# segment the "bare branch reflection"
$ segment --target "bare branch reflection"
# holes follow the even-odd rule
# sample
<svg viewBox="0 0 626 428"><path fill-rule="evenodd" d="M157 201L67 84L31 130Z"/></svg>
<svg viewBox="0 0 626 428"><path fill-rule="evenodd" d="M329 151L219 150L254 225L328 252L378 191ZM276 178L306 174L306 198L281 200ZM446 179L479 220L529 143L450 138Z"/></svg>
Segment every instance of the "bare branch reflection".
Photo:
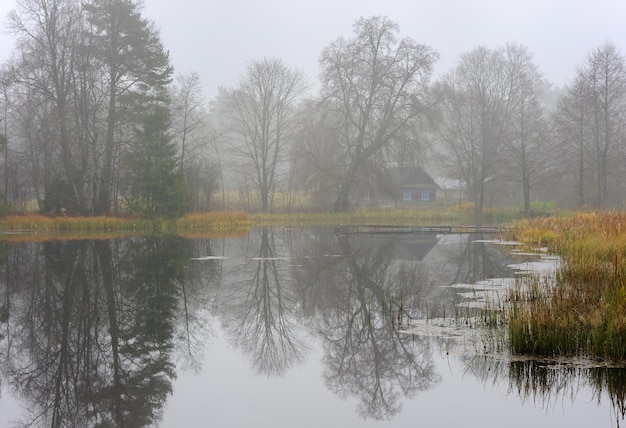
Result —
<svg viewBox="0 0 626 428"><path fill-rule="evenodd" d="M325 371L323 375L328 387L342 397L353 396L359 399L358 412L363 418L390 419L402 409L401 399L414 396L416 392L430 388L440 380L434 369L431 349L428 343L401 333L399 328L404 315L421 310L421 303L428 275L423 266L393 258L398 242L397 237L364 240L338 235L331 240L322 236L318 241L318 255L304 265L302 284L303 299L316 301L315 310L320 313L316 320L316 333L323 338Z"/></svg>
<svg viewBox="0 0 626 428"><path fill-rule="evenodd" d="M260 373L270 376L282 376L289 367L302 361L306 346L295 316L297 305L293 291L287 256L277 257L274 235L268 228L264 228L253 233L248 243L257 248L254 257L244 265L237 267L238 272L233 274L237 279L228 298L225 303L227 316L226 329L234 342L238 346L251 358L253 367Z"/></svg>
<svg viewBox="0 0 626 428"><path fill-rule="evenodd" d="M176 329L174 334L176 342L176 355L182 370L188 370L196 374L200 374L207 340L214 334L212 326L213 315L216 311L223 274L223 260L218 258L223 255L224 244L223 240L194 240L188 241L188 268L186 278L180 285L180 309L177 313ZM206 259L207 257L219 257L214 259Z"/></svg>

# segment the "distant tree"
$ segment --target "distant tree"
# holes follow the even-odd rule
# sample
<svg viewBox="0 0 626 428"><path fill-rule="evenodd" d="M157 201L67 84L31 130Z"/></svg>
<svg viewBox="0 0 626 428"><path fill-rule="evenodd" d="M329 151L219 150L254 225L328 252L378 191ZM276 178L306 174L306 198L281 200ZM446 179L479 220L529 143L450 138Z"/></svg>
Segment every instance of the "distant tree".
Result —
<svg viewBox="0 0 626 428"><path fill-rule="evenodd" d="M565 94L560 97L557 108L553 115L553 128L560 154L559 166L567 181L573 183L577 206L585 206L588 202L588 183L591 181L588 176L588 157L587 142L590 138L588 124L591 117L591 113L587 94L588 90L583 79L579 74L567 89Z"/></svg>
<svg viewBox="0 0 626 428"><path fill-rule="evenodd" d="M161 43L158 33L150 22L141 16L141 3L134 0L93 0L83 6L93 33L93 43L98 61L104 71L108 92L107 96L106 127L101 169L97 183L97 197L95 205L95 214L104 214L110 211L112 199L111 194L114 184L114 168L116 149L116 134L121 124L130 120L135 113L141 116L140 107L166 98L166 86L170 83L173 70L169 62L168 55Z"/></svg>
<svg viewBox="0 0 626 428"><path fill-rule="evenodd" d="M287 146L294 133L294 108L298 98L306 88L306 81L300 72L291 70L278 59L265 59L252 63L236 88L232 89L221 89L218 101L226 119L226 127L231 138L233 152L243 160L249 167L245 172L247 179L251 181L259 192L262 212L269 212L270 199L281 171L281 165L288 150Z"/></svg>
<svg viewBox="0 0 626 428"><path fill-rule="evenodd" d="M372 17L359 19L354 25L354 37L350 39L339 38L324 49L320 57L322 93L322 98L327 104L333 118L341 121L341 137L333 157L343 164L343 170L338 184L337 197L333 207L337 211L348 211L352 189L365 168L376 163L384 165L393 146L407 143L406 135L411 135L410 129L428 112L426 97L433 66L439 55L428 46L418 44L408 38L398 40L399 26L387 18Z"/></svg>
<svg viewBox="0 0 626 428"><path fill-rule="evenodd" d="M172 106L172 135L179 152L179 168L183 172L188 193L189 209L196 211L209 210L212 200L212 196L219 184L219 153L214 152L215 132L210 121L210 117L205 105L200 77L196 71L186 74L178 75L171 90Z"/></svg>
<svg viewBox="0 0 626 428"><path fill-rule="evenodd" d="M510 137L511 123L515 103L520 104L516 91L519 84L518 76L507 72L512 64L504 48L492 50L483 47L479 47L462 55L457 68L444 78L442 90L445 95L441 107L443 119L440 135L451 156L452 166L467 184L470 195L474 203L475 215L477 223L482 223L482 212L486 197L487 183L498 178L502 173L507 146L506 141Z"/></svg>
<svg viewBox="0 0 626 428"><path fill-rule="evenodd" d="M609 162L616 153L625 136L623 126L626 113L626 64L623 56L612 43L607 42L601 46L593 50L589 55L584 66L579 72L583 74L587 86L592 116L590 121L591 126L592 140L590 146L594 169L596 173L597 193L597 207L606 208L609 194L608 189L608 182Z"/></svg>
<svg viewBox="0 0 626 428"><path fill-rule="evenodd" d="M57 157L58 148L55 142L53 111L54 109L51 102L46 100L46 97L33 88L21 85L15 88L16 93L12 100L11 123L13 142L12 147L19 150L19 154L12 151L11 164L18 165L22 170L21 176L12 175L11 186L15 189L25 186L29 191L24 190L28 197L35 200L39 209L44 209L43 202L46 197L45 188L50 186L53 176L59 172ZM74 191L70 190L71 195Z"/></svg>
<svg viewBox="0 0 626 428"><path fill-rule="evenodd" d="M616 204L620 204L620 197L610 191L609 185L611 174L623 173L622 168L626 134L626 63L623 56L612 43L607 42L591 51L582 67L578 70L574 80L560 101L555 117L557 134L568 156L569 163L576 172L575 182L577 189L579 204L592 203L597 207L606 208L612 199ZM616 176L615 180L618 184L624 177ZM588 187L587 182L593 183Z"/></svg>
<svg viewBox="0 0 626 428"><path fill-rule="evenodd" d="M186 74L178 75L172 90L172 133L180 152L180 169L183 170L186 158L202 143L206 143L208 138L208 114L204 106L205 102L202 93L202 84L199 76L197 72L193 72Z"/></svg>
<svg viewBox="0 0 626 428"><path fill-rule="evenodd" d="M5 205L8 203L9 183L9 136L8 127L9 113L11 101L9 94L11 90L13 76L6 66L0 70L0 84L2 88L2 118L0 121L1 126L0 137L0 150L2 151L4 160L4 184L3 201Z"/></svg>
<svg viewBox="0 0 626 428"><path fill-rule="evenodd" d="M195 157L189 160L186 164L184 172L185 185L188 195L189 209L192 211L207 211L212 208L213 196L219 188L220 180L218 162L202 157Z"/></svg>
<svg viewBox="0 0 626 428"><path fill-rule="evenodd" d="M84 29L78 2L71 0L25 0L18 3L18 8L10 14L10 28L18 37L19 53L13 68L12 79L16 82L31 96L30 100L36 100L45 104L48 109L46 119L52 121L47 138L54 149L56 163L45 167L56 169L55 174L61 178L67 185L66 209L71 212L84 212L88 206L86 195L88 158L84 155L86 146L76 131L76 119L73 115L77 100L76 95L77 69L82 43L81 35Z"/></svg>
<svg viewBox="0 0 626 428"><path fill-rule="evenodd" d="M536 65L532 62L532 56L525 47L514 44L508 44L505 48L507 70L511 84L511 95L513 99L510 115L510 127L507 147L505 151L507 155L506 164L510 166L512 180L521 184L523 197L524 213L531 214L531 189L546 170L550 162L547 150L548 136L546 120L542 105L542 92L544 83Z"/></svg>
<svg viewBox="0 0 626 428"><path fill-rule="evenodd" d="M337 149L342 143L342 127L340 118L336 116L326 103L313 100L308 100L301 105L298 111L298 132L291 167L298 187L307 190L312 197L314 206L322 210L333 210L333 203L328 196L334 193L337 183L341 182L346 168L342 158L338 156Z"/></svg>
<svg viewBox="0 0 626 428"><path fill-rule="evenodd" d="M186 209L186 195L183 183L182 173L178 167L176 148L169 133L170 125L169 109L160 105L155 105L144 117L141 127L135 130L135 137L129 159L129 170L132 177L129 202L132 210L148 215L157 215L174 216L182 214Z"/></svg>

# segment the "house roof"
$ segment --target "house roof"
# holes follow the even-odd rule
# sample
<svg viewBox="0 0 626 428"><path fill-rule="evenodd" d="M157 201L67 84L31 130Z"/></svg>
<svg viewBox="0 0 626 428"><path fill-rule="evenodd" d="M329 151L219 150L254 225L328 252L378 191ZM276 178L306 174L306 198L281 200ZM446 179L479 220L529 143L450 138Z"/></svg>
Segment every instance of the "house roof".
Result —
<svg viewBox="0 0 626 428"><path fill-rule="evenodd" d="M415 187L431 189L438 189L439 187L437 183L428 174L424 169L418 166L396 166L388 169L392 181L395 186L402 187Z"/></svg>
<svg viewBox="0 0 626 428"><path fill-rule="evenodd" d="M467 188L465 181L458 179L451 178L445 177L436 177L435 181L441 189L450 190L463 190Z"/></svg>

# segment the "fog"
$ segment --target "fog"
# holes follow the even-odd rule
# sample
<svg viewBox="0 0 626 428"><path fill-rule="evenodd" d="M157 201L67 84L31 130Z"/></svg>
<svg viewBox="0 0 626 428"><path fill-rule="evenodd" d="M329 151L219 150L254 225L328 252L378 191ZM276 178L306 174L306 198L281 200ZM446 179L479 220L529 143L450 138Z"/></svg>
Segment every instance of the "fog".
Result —
<svg viewBox="0 0 626 428"><path fill-rule="evenodd" d="M52 213L105 214L124 212L157 215L223 209L254 211L347 211L360 206L413 208L440 201L466 205L479 219L486 210L503 206L518 207L527 214L562 208L621 208L626 200L623 135L626 110L626 75L623 52L626 41L620 20L626 7L617 1L468 2L263 2L193 3L189 0L116 3L82 3L71 0L26 0L1 4L6 31L0 40L3 92L2 134L6 134L4 200L10 205ZM118 34L135 34L122 49L116 45ZM457 183L452 189L435 183ZM44 6L57 14L53 21Z"/></svg>
<svg viewBox="0 0 626 428"><path fill-rule="evenodd" d="M218 86L233 86L249 62L266 56L279 57L289 66L302 69L311 80L318 75L318 57L325 45L339 36L349 36L355 20L362 16L380 15L388 17L399 24L403 35L434 47L442 55L436 69L438 73L446 71L456 63L460 54L479 45L493 47L509 42L518 42L529 48L547 79L559 86L565 85L573 76L575 69L591 49L608 39L623 49L626 44L626 34L623 30L623 17L626 12L626 4L618 0L551 0L511 1L483 0L468 2L460 0L439 1L435 0L417 1L403 0L384 2L373 0L321 1L247 0L198 2L194 0L146 0L144 15L155 22L177 72L200 72L207 97L216 96ZM15 38L6 31L7 15L15 6L17 0L2 0L0 7L0 63L9 58Z"/></svg>

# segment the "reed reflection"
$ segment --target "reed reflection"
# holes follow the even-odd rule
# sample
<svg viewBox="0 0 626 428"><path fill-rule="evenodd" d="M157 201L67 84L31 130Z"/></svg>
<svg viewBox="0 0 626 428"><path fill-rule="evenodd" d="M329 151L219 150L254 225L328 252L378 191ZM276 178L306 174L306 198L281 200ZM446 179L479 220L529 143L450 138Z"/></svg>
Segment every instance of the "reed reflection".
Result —
<svg viewBox="0 0 626 428"><path fill-rule="evenodd" d="M532 400L536 402L541 402L543 407L548 408L552 406L559 397L573 399L584 387L591 390L599 403L605 393L611 403L617 427L621 426L626 415L626 369L613 367L582 367L574 365L567 365L538 361L514 361L509 364L509 380L511 390L517 392L523 400Z"/></svg>
<svg viewBox="0 0 626 428"><path fill-rule="evenodd" d="M9 309L8 340L1 342L6 359L2 367L3 377L28 405L21 424L32 426L149 426L158 421L165 401L172 389L171 382L176 375L171 360L173 347L174 315L178 308L179 286L184 279L185 244L184 240L147 238L127 241L60 241L19 247L28 249L28 261L21 260L19 269L11 274L12 303Z"/></svg>
<svg viewBox="0 0 626 428"><path fill-rule="evenodd" d="M591 391L599 405L604 398L610 401L615 422L617 427L624 426L624 420L626 416L626 368L602 366L590 361L563 360L559 361L525 359L511 361L487 355L475 355L464 359L467 371L487 385L500 384L508 385L509 393L517 395L523 403L529 403L539 406L548 412L553 410L563 400L570 400L573 404L582 391Z"/></svg>

